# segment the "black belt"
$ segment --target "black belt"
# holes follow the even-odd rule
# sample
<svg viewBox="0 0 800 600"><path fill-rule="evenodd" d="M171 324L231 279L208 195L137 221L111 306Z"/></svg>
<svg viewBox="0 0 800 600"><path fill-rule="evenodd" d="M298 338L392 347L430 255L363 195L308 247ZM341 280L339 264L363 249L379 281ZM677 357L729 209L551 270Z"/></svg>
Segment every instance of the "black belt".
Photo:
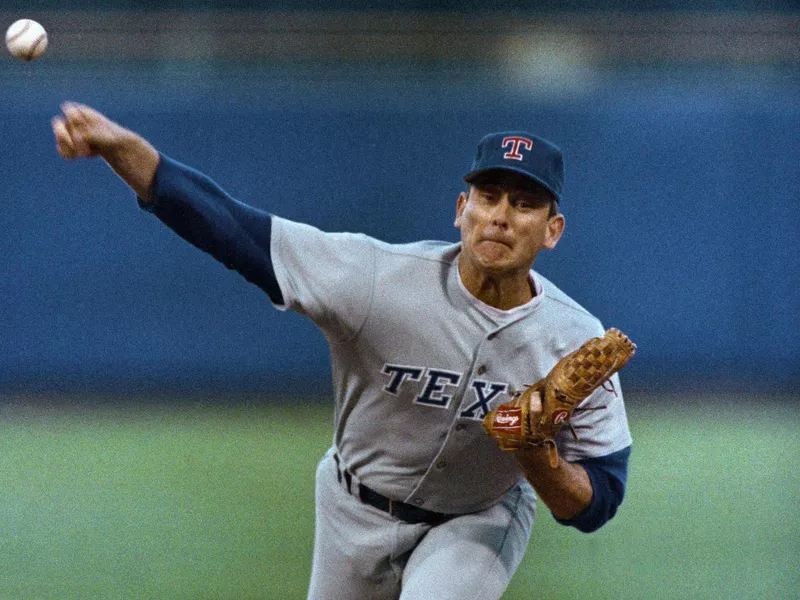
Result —
<svg viewBox="0 0 800 600"><path fill-rule="evenodd" d="M392 516L410 524L424 523L434 525L442 524L458 515L452 514L446 514L428 510L417 506L391 499L377 492L362 484L358 484L358 496L361 501L387 513ZM342 469L338 455L334 454L337 469L337 477L340 483L344 479L348 493L352 493L352 474L346 469Z"/></svg>

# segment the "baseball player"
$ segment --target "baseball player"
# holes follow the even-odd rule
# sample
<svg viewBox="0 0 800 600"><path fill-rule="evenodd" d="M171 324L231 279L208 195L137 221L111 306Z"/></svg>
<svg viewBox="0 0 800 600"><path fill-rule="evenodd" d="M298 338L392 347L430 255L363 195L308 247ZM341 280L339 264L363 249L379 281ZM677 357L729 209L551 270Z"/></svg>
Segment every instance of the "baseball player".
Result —
<svg viewBox="0 0 800 600"><path fill-rule="evenodd" d="M538 497L560 523L591 533L613 517L624 497L631 440L617 373L591 393L573 413L569 429L558 431L553 447L532 444L506 451L484 429L484 420L493 409L547 376L557 363L589 338L604 334L600 322L531 267L539 251L556 247L566 222L559 210L563 178L562 154L555 145L528 132L497 132L482 138L455 207L455 227L460 230L460 242L384 243L362 234L329 233L264 212L231 198L212 179L158 152L146 140L87 106L67 102L52 123L58 152L67 159L100 155L135 192L141 205L178 234L261 288L278 310L294 310L312 320L325 335L331 353L335 410L333 444L319 463L316 476L316 524L309 599L499 599L521 561L529 541ZM544 395L531 395L531 410L540 410Z"/></svg>

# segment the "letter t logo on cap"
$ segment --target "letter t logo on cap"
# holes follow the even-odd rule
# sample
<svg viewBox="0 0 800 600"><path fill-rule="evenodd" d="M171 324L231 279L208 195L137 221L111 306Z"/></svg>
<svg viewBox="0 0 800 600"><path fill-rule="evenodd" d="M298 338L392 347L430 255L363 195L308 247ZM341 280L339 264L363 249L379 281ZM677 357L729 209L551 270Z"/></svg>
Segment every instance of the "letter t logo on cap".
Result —
<svg viewBox="0 0 800 600"><path fill-rule="evenodd" d="M502 139L501 148L511 147L505 154L504 153L502 158L522 161L524 158L519 149L523 147L529 152L532 148L533 144L532 140L524 137L516 136L509 136Z"/></svg>
<svg viewBox="0 0 800 600"><path fill-rule="evenodd" d="M546 188L560 201L563 184L563 157L560 149L551 142L532 133L522 130L511 130L487 134L479 141L470 172L464 176L464 181L471 183L481 174L496 170L503 170L515 172L530 179Z"/></svg>

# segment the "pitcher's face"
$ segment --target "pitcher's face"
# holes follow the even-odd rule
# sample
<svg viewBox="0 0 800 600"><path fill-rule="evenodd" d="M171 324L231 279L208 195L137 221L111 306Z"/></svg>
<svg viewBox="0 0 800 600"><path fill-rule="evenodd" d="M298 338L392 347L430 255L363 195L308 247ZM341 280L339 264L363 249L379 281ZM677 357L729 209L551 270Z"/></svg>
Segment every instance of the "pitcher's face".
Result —
<svg viewBox="0 0 800 600"><path fill-rule="evenodd" d="M553 249L563 233L564 221L562 214L551 215L549 193L542 188L530 187L518 187L503 178L491 179L471 184L468 192L462 193L458 199L455 226L461 230L462 256L474 268L491 276L515 272L528 272L541 248Z"/></svg>

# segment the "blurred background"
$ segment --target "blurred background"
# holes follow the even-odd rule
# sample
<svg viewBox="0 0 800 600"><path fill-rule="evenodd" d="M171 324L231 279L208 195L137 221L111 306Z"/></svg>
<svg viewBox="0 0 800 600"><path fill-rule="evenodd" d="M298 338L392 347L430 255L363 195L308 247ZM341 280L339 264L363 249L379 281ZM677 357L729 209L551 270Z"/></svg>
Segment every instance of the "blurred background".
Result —
<svg viewBox="0 0 800 600"><path fill-rule="evenodd" d="M532 544L506 598L798 598L800 480L794 468L799 455L800 311L800 9L794 1L554 2L329 2L70 2L5 0L0 8L3 29L19 18L35 18L49 31L49 51L35 63L0 59L0 234L0 516L0 598L305 598L313 527L313 470L331 439L330 371L324 337L299 316L275 311L262 292L181 240L137 206L132 193L101 161L67 163L55 153L49 122L65 99L86 102L149 139L159 150L210 175L235 197L273 213L333 231L360 231L391 242L459 238L451 221L478 139L491 130L528 129L556 142L566 154L565 235L556 250L538 258L536 268L603 321L630 334L639 351L622 376L635 442L628 499L616 520L590 537L558 526L542 508ZM566 553L572 562L565 578L547 556Z"/></svg>

